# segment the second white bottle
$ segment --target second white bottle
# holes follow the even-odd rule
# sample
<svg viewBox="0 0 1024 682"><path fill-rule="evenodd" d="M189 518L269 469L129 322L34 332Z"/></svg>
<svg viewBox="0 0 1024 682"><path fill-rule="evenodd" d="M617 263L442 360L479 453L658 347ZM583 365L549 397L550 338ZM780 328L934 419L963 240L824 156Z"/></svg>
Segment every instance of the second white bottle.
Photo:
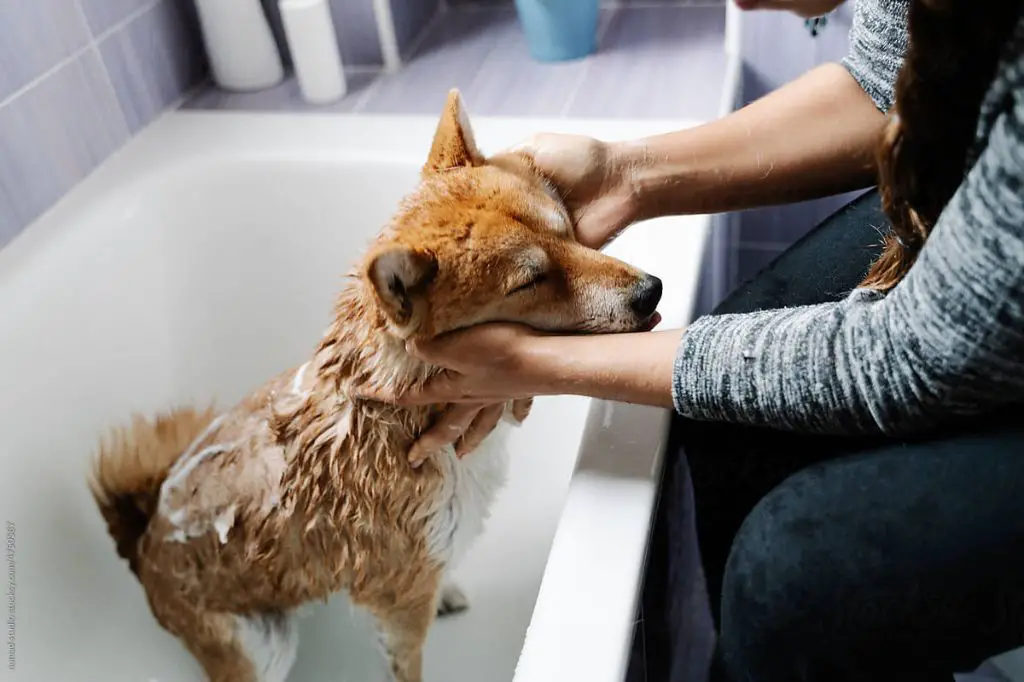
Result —
<svg viewBox="0 0 1024 682"><path fill-rule="evenodd" d="M345 96L347 88L343 68L330 8L327 0L279 0L280 13L297 80L304 99L312 104L327 104Z"/></svg>

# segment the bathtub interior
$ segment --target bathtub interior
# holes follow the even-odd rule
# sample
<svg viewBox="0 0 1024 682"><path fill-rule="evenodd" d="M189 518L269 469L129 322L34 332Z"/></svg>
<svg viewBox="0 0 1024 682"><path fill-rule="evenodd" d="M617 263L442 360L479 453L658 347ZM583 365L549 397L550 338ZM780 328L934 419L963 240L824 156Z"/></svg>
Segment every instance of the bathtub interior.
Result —
<svg viewBox="0 0 1024 682"><path fill-rule="evenodd" d="M76 230L34 254L36 260L3 277L0 373L7 380L0 402L0 433L4 434L3 512L16 525L18 669L29 679L159 680L163 682L200 679L190 659L151 619L141 590L115 553L84 486L87 458L100 432L138 410L149 412L182 402L229 404L279 369L301 362L318 340L347 267L415 180L416 167L383 163L353 172L306 163L290 168L188 168L159 177L159 187L140 182L120 196L84 215ZM426 658L427 680L511 680L586 417L586 401L572 398L540 399L528 423L511 434L512 473L485 534L456 575L473 603L469 612L438 624L431 633ZM299 657L290 680L372 681L386 677L365 617L351 616L340 596L324 607L311 607L302 625ZM245 202L225 201L223 197L247 197Z"/></svg>
<svg viewBox="0 0 1024 682"><path fill-rule="evenodd" d="M89 456L101 434L136 411L150 413L181 403L229 405L279 370L303 362L319 338L349 266L416 181L419 167L408 159L383 157L345 164L324 157L254 156L239 164L229 158L185 156L115 180L116 191L89 194L89 183L0 254L0 370L6 386L0 393L0 514L15 527L17 669L26 679L185 682L202 679L197 666L178 643L155 624L141 590L108 538L85 485ZM528 422L510 435L511 474L484 533L454 575L472 603L469 612L435 623L424 656L426 681L506 682L513 678L572 476L592 401L575 397L540 397ZM301 625L298 658L289 681L373 682L388 679L368 620L339 596L308 608ZM664 278L669 292L677 272L665 272L666 256L655 247L661 227L654 221L633 231L613 251ZM691 295L689 286L679 286L664 299L667 309L679 308ZM683 260L681 272L697 262ZM583 596L600 602L601 593Z"/></svg>

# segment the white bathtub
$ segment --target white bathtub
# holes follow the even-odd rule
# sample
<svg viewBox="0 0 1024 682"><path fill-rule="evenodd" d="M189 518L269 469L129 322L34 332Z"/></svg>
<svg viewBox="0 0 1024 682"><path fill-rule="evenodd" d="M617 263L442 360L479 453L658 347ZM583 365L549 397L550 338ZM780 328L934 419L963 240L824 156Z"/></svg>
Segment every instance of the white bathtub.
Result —
<svg viewBox="0 0 1024 682"><path fill-rule="evenodd" d="M89 457L100 433L135 410L153 411L184 401L232 402L283 367L300 362L319 338L344 272L414 182L433 133L434 118L171 113L146 130L0 254L0 518L8 524L6 651L14 659L18 679L29 681L184 682L202 678L182 646L155 625L141 590L115 551L84 485ZM628 657L667 412L569 397L538 399L530 420L514 434L511 480L495 508L487 532L457 573L473 604L469 613L434 625L425 660L426 682L621 682ZM684 325L691 310L709 220L694 216L637 225L610 250L664 279L664 324ZM305 618L293 681L376 682L384 671L362 624L338 598ZM577 131L613 139L681 127L681 122L589 122L477 119L477 136L485 151L492 151L539 129Z"/></svg>

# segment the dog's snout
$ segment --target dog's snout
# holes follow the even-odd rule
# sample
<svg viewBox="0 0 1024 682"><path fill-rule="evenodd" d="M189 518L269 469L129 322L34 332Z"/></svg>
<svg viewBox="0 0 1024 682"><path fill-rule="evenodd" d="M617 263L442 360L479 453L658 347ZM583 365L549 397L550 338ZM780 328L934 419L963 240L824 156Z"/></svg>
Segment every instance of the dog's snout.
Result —
<svg viewBox="0 0 1024 682"><path fill-rule="evenodd" d="M659 278L649 275L645 275L636 286L631 304L633 310L639 317L647 317L654 313L660 301L663 289L662 282Z"/></svg>

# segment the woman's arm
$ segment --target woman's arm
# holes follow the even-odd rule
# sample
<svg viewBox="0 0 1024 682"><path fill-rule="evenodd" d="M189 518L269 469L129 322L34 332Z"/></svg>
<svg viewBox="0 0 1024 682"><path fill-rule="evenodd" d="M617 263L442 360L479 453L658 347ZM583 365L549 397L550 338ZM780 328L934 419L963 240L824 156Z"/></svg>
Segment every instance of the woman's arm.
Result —
<svg viewBox="0 0 1024 682"><path fill-rule="evenodd" d="M695 322L681 339L672 388L677 409L682 414L699 419L722 420L822 432L915 432L949 416L971 414L993 406L1024 400L1024 60L1022 56L1003 70L1003 83L1016 99L995 123L985 149L945 209L909 274L886 296L862 289L840 303L730 316L706 317Z"/></svg>
<svg viewBox="0 0 1024 682"><path fill-rule="evenodd" d="M680 131L612 144L576 135L539 134L514 150L531 158L537 170L559 188L573 217L577 238L584 244L598 249L634 221L665 215L720 212L815 198L868 186L876 180L875 150L887 121L883 113L891 107L895 82L907 46L906 11L909 0L858 0L850 37L851 51L841 64L826 64L720 120Z"/></svg>
<svg viewBox="0 0 1024 682"><path fill-rule="evenodd" d="M906 12L910 0L858 0L850 36L850 52L841 64L826 64L724 118L710 124L618 145L618 153L633 171L637 219L671 214L712 213L806 200L866 187L876 182L875 150L887 120L883 113L892 106L895 83L907 45Z"/></svg>
<svg viewBox="0 0 1024 682"><path fill-rule="evenodd" d="M1024 399L1024 56L1003 72L1015 97L1012 108L997 119L985 149L946 208L911 271L887 296L861 289L839 303L701 318L685 331L593 336L545 336L522 327L491 325L470 328L409 349L421 359L453 370L420 390L403 396L373 396L405 403L494 401L540 394L577 394L645 404L668 405L671 397L678 413L695 418L822 432L911 433L951 416L972 414L992 407Z"/></svg>
<svg viewBox="0 0 1024 682"><path fill-rule="evenodd" d="M673 214L715 213L811 199L870 186L876 179L875 151L887 120L847 69L837 64L826 64L722 119L701 126L619 144L613 150L623 167L628 168L635 203L633 219L644 219Z"/></svg>

